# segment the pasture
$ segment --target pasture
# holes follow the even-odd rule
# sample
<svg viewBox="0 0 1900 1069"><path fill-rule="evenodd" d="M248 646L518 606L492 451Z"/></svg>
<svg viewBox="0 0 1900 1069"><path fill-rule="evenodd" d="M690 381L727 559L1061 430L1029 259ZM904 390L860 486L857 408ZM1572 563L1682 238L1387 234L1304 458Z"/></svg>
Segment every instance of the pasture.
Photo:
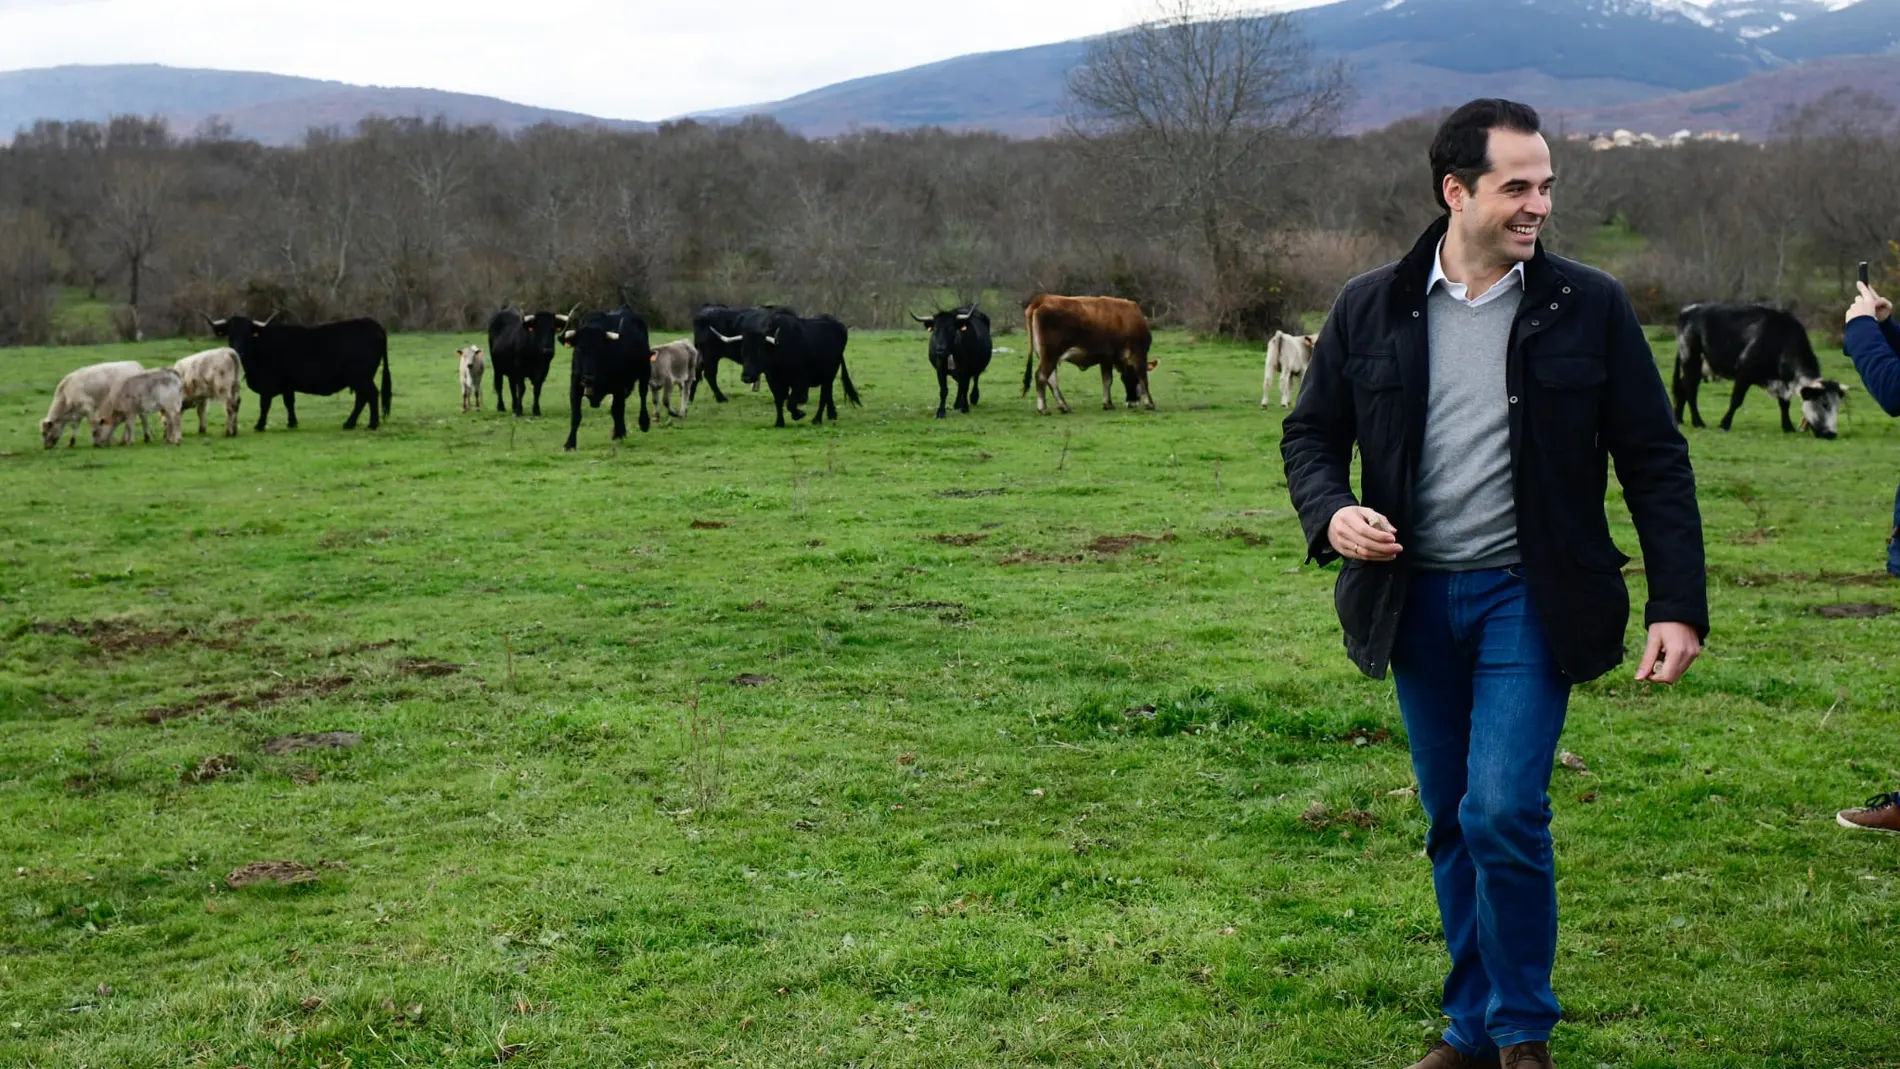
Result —
<svg viewBox="0 0 1900 1069"><path fill-rule="evenodd" d="M35 426L61 373L97 359L176 360L189 342L0 353L0 1065L37 1067L706 1066L1403 1066L1435 1035L1443 952L1391 684L1360 679L1344 658L1331 610L1331 574L1308 567L1280 472L1279 409L1259 409L1260 351L1159 334L1155 413L1101 412L1095 374L1063 373L1075 415L1039 417L1019 392L1024 337L1006 333L974 414L933 421L937 387L917 333L854 335L848 363L866 401L834 425L773 430L769 397L742 391L611 446L605 409L590 410L567 456L565 351L538 421L460 412L453 350L473 335L392 337L395 407L381 432L340 431L349 396L299 399L300 429L252 433L257 398L246 391L239 438L197 437L188 415L184 446L42 451ZM1834 618L1816 609L1900 603L1880 572L1900 431L1856 391L1835 443L1780 434L1773 400L1754 394L1730 434L1694 432L1716 627L1704 659L1674 692L1632 685L1633 664L1575 694L1565 744L1589 770L1557 769L1553 790L1562 907L1560 1066L1852 1069L1900 1064L1900 841L1837 829L1832 811L1900 784L1900 615ZM1641 553L1619 500L1610 509L1641 605ZM278 861L293 883L226 884L244 865ZM298 749L292 733L354 732L356 744ZM1821 352L1828 374L1852 378L1838 350Z"/></svg>

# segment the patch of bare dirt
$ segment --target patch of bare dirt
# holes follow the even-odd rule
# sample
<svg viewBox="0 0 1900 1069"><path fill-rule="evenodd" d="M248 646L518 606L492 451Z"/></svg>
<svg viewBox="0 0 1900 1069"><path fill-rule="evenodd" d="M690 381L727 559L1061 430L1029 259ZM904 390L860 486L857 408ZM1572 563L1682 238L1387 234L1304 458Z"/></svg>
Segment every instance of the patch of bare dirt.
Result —
<svg viewBox="0 0 1900 1069"><path fill-rule="evenodd" d="M315 653L310 654L313 659L320 657L330 659L393 648L401 643L399 639L388 639L376 642L358 642L345 645L320 655Z"/></svg>
<svg viewBox="0 0 1900 1069"><path fill-rule="evenodd" d="M264 753L277 756L317 749L349 749L361 744L361 734L353 732L331 731L318 733L293 733L267 741L263 747Z"/></svg>
<svg viewBox="0 0 1900 1069"><path fill-rule="evenodd" d="M368 531L332 530L326 531L317 541L317 549L333 549L379 543L387 541L393 537L392 532L382 529Z"/></svg>
<svg viewBox="0 0 1900 1069"><path fill-rule="evenodd" d="M1896 611L1894 606L1886 604L1862 603L1850 603L1812 606L1812 612L1822 617L1832 619L1870 619L1889 615Z"/></svg>
<svg viewBox="0 0 1900 1069"><path fill-rule="evenodd" d="M1825 586L1877 586L1896 583L1896 579L1884 572L1870 573L1785 573L1763 572L1730 573L1711 568L1710 575L1741 587L1755 587L1796 584L1811 584ZM1642 574L1638 571L1631 570L1628 574Z"/></svg>
<svg viewBox="0 0 1900 1069"><path fill-rule="evenodd" d="M758 600L741 607L741 611L746 612L761 612L768 610L768 604L762 600Z"/></svg>
<svg viewBox="0 0 1900 1069"><path fill-rule="evenodd" d="M1391 737L1391 732L1384 727L1373 730L1361 727L1351 729L1344 737L1342 741L1349 741L1356 747L1378 744L1388 741Z"/></svg>
<svg viewBox="0 0 1900 1069"><path fill-rule="evenodd" d="M215 710L230 710L239 699L235 692L219 690L198 695L179 705L149 709L139 715L145 723L156 724L170 720L186 718Z"/></svg>
<svg viewBox="0 0 1900 1069"><path fill-rule="evenodd" d="M463 670L464 665L430 658L404 658L396 661L394 667L396 672L401 675L434 678L457 674Z"/></svg>
<svg viewBox="0 0 1900 1069"><path fill-rule="evenodd" d="M316 868L293 861L274 860L248 863L226 875L224 882L229 889L235 889L262 884L288 885L312 882L320 878L322 868L343 868L339 862L323 862Z"/></svg>
<svg viewBox="0 0 1900 1069"><path fill-rule="evenodd" d="M1028 549L1015 549L998 560L997 564L1004 567L1031 564L1057 564L1080 563L1083 558L1078 555L1064 555L1050 554Z"/></svg>
<svg viewBox="0 0 1900 1069"><path fill-rule="evenodd" d="M961 499L986 497L1003 495L1007 492L1005 488L998 488L976 489L951 489L939 491L936 496L946 498L957 498Z"/></svg>
<svg viewBox="0 0 1900 1069"><path fill-rule="evenodd" d="M1269 536L1263 535L1241 528L1236 527L1227 529L1218 533L1219 537L1227 539L1237 539L1243 541L1247 546L1256 548L1269 545L1272 540Z"/></svg>
<svg viewBox="0 0 1900 1069"><path fill-rule="evenodd" d="M207 783L237 771L235 755L225 754L204 756L194 768L188 768L181 774L181 782L188 784L198 784Z"/></svg>
<svg viewBox="0 0 1900 1069"><path fill-rule="evenodd" d="M732 686L757 687L776 682L776 678L769 675L761 675L745 673L734 677L730 682Z"/></svg>
<svg viewBox="0 0 1900 1069"><path fill-rule="evenodd" d="M963 547L974 545L987 539L990 535L977 533L967 534L937 534L929 536L929 540L940 544Z"/></svg>
<svg viewBox="0 0 1900 1069"><path fill-rule="evenodd" d="M1090 551L1099 555L1108 556L1118 555L1140 545L1171 542L1175 540L1174 534L1170 532L1160 536L1149 536L1138 534L1116 535L1104 535L1096 537L1088 547Z"/></svg>
<svg viewBox="0 0 1900 1069"><path fill-rule="evenodd" d="M727 527L727 523L720 521L715 521L693 520L690 525L691 529L698 530L708 530L723 529Z"/></svg>
<svg viewBox="0 0 1900 1069"><path fill-rule="evenodd" d="M224 652L236 649L243 634L261 621L253 617L220 625L208 632L185 627L173 628L149 627L137 621L123 618L84 620L75 619L35 622L16 629L10 637L16 638L29 632L50 636L63 635L84 640L102 652L111 655L134 654L186 643Z"/></svg>

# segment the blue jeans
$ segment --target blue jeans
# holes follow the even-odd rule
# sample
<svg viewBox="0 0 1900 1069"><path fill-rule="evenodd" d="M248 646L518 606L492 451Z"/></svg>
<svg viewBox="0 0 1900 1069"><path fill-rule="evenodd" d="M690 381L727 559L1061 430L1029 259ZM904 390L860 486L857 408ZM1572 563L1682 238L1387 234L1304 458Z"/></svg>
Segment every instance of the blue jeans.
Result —
<svg viewBox="0 0 1900 1069"><path fill-rule="evenodd" d="M1548 1039L1560 1013L1550 980L1556 951L1557 909L1548 789L1569 692L1530 603L1520 567L1466 572L1418 572L1412 576L1392 661L1422 805L1430 821L1426 844L1452 967L1442 990L1447 1042L1469 1055L1486 1056L1501 1046Z"/></svg>
<svg viewBox="0 0 1900 1069"><path fill-rule="evenodd" d="M1894 525L1888 544L1889 551L1887 565L1888 573L1900 579L1900 491L1897 491L1895 504Z"/></svg>

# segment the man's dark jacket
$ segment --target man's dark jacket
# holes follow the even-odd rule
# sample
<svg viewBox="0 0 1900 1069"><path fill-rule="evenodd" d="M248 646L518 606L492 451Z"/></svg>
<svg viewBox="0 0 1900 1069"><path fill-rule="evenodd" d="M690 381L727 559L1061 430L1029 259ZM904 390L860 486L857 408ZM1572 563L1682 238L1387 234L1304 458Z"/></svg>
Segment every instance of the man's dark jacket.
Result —
<svg viewBox="0 0 1900 1069"><path fill-rule="evenodd" d="M1687 444L1678 429L1646 336L1621 285L1603 272L1545 252L1540 244L1525 266L1525 293L1510 334L1506 382L1518 548L1530 598L1562 671L1575 683L1597 678L1622 661L1630 598L1620 568L1629 561L1610 539L1606 513L1607 461L1613 459L1643 551L1650 596L1645 622L1683 622L1705 637L1709 629L1702 530ZM1309 543L1309 559L1324 565L1339 557L1327 535L1331 519L1342 506L1365 505L1390 518L1403 545L1413 520L1428 393L1427 281L1449 219L1441 217L1402 260L1355 278L1344 287L1319 337L1300 399L1285 421L1282 448L1289 490ZM1334 592L1348 652L1363 673L1381 679L1388 668L1411 571L1403 553L1392 563L1345 561ZM1353 494L1349 474L1354 443L1360 453L1362 497Z"/></svg>

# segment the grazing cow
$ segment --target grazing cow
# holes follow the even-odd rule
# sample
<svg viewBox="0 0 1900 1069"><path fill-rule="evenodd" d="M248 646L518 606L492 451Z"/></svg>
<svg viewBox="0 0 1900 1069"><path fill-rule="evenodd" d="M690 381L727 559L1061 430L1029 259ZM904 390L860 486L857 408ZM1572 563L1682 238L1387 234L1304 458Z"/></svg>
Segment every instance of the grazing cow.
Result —
<svg viewBox="0 0 1900 1069"><path fill-rule="evenodd" d="M1277 375L1279 383L1281 408L1286 408L1290 405L1291 379L1299 377L1303 387L1304 375L1310 365L1316 334L1292 335L1276 330L1267 343L1261 407L1270 407L1270 390Z"/></svg>
<svg viewBox="0 0 1900 1069"><path fill-rule="evenodd" d="M681 339L658 347L650 354L651 372L651 390L668 412L684 419L690 404L692 387L698 375L700 356L693 343ZM679 412L673 413L672 396L675 389L679 390L680 402Z"/></svg>
<svg viewBox="0 0 1900 1069"><path fill-rule="evenodd" d="M523 313L512 308L505 308L493 315L488 325L488 358L492 363L497 400L496 411L508 411L503 395L504 381L512 398L512 412L517 417L523 416L523 401L528 385L533 386L532 415L541 416L540 400L555 354L556 337L569 323L572 311L566 315L545 311ZM478 396L475 408L482 407Z"/></svg>
<svg viewBox="0 0 1900 1069"><path fill-rule="evenodd" d="M200 435L206 434L206 407L211 400L221 401L225 414L225 437L237 436L238 413L241 402L242 365L236 351L227 346L203 351L181 359L174 366L183 383L183 405L196 409Z"/></svg>
<svg viewBox="0 0 1900 1069"><path fill-rule="evenodd" d="M967 414L980 398L979 379L992 359L992 343L989 317L973 303L968 307L936 312L933 317L911 316L931 331L927 357L939 380L939 405L935 418L945 419L949 377L955 377L957 384L956 410Z"/></svg>
<svg viewBox="0 0 1900 1069"><path fill-rule="evenodd" d="M741 338L751 329L765 330L773 313L780 312L797 315L790 307L777 305L737 308L708 304L698 309L693 316L694 332L693 343L701 358L699 372L694 384L694 393L701 378L711 387L717 403L724 403L729 399L719 388L716 378L719 360L724 359L743 366L744 361L741 342L727 342L726 338ZM751 382L753 393L759 390L759 382L755 378Z"/></svg>
<svg viewBox="0 0 1900 1069"><path fill-rule="evenodd" d="M472 344L456 351L461 392L462 413L467 413L473 408L478 411L482 408L482 381L486 367L481 346ZM497 409L502 410L498 400Z"/></svg>
<svg viewBox="0 0 1900 1069"><path fill-rule="evenodd" d="M834 397L834 381L841 376L846 395L853 405L862 405L844 362L849 332L843 323L829 315L805 318L777 310L763 322L749 321L743 336L722 336L720 340L728 344L741 343L743 355L742 381L755 384L762 376L773 394L777 414L776 427L785 427L785 411L789 407L795 420L804 419L803 405L808 401L810 387L819 386L820 396L814 415L814 426L821 424L828 413L834 421L839 417Z"/></svg>
<svg viewBox="0 0 1900 1069"><path fill-rule="evenodd" d="M603 313L592 313L583 318L580 326L563 332L560 339L572 349L570 380L571 423L564 449L571 452L576 448L578 428L581 422L583 396L596 409L604 398L612 397L613 441L626 438L625 408L627 397L637 389L639 396L639 428L644 433L651 427L647 401L652 367L648 328L642 317L624 307Z"/></svg>
<svg viewBox="0 0 1900 1069"><path fill-rule="evenodd" d="M1029 342L1022 393L1027 394L1033 375L1038 397L1036 410L1047 415L1046 394L1052 391L1062 412L1071 411L1057 384L1056 375L1063 358L1083 369L1100 365L1105 411L1113 408L1112 386L1115 372L1121 372L1131 409L1144 400L1148 409L1155 409L1148 375L1159 363L1149 358L1152 336L1145 318L1135 302L1111 297L1073 297L1039 294L1025 306L1025 320Z"/></svg>
<svg viewBox="0 0 1900 1069"><path fill-rule="evenodd" d="M1727 432L1750 387L1759 386L1779 401L1783 432L1792 433L1798 429L1790 420L1790 402L1798 395L1802 401L1802 427L1823 440L1837 437L1837 415L1848 386L1821 377L1818 361L1804 326L1789 313L1763 305L1710 302L1687 305L1679 313L1676 357L1672 385L1677 423L1681 424L1685 405L1690 411L1695 428L1705 427L1696 399L1701 380L1729 379L1735 382L1730 405L1718 426Z"/></svg>
<svg viewBox="0 0 1900 1069"><path fill-rule="evenodd" d="M135 361L117 361L86 366L69 373L60 380L46 416L40 423L44 448L53 449L69 427L72 432L67 443L69 447L76 445L77 431L82 424L90 428L93 419L113 387L120 381L143 372L142 365Z"/></svg>
<svg viewBox="0 0 1900 1069"><path fill-rule="evenodd" d="M163 439L166 444L179 445L182 439L182 410L184 391L182 378L174 368L158 368L124 378L112 387L95 418L93 426L94 446L108 445L120 425L124 426L124 443L130 444L132 418L138 418L145 442L151 442L146 415L155 411L161 415Z"/></svg>
<svg viewBox="0 0 1900 1069"><path fill-rule="evenodd" d="M274 396L282 396L290 430L298 427L293 400L296 393L330 396L349 388L355 395L355 405L342 427L353 430L364 409L368 409L370 430L380 427L376 381L377 368L381 368L381 414L389 413L392 396L385 329L373 319L361 318L309 327L253 321L246 316L210 321L214 334L226 338L239 356L248 386L260 396L260 411L254 430L264 431Z"/></svg>

